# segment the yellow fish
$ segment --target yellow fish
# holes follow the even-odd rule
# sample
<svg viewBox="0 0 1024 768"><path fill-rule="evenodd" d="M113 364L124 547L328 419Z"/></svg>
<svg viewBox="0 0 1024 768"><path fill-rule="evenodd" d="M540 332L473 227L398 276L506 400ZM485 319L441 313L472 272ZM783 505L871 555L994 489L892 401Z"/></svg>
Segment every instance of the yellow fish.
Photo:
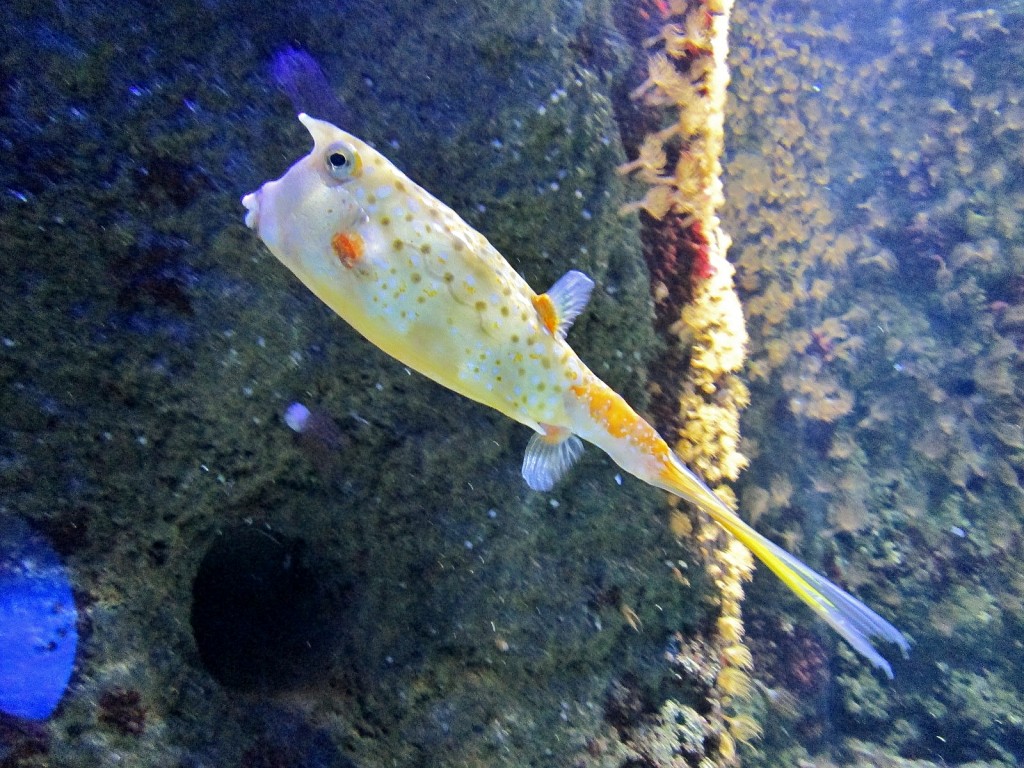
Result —
<svg viewBox="0 0 1024 768"><path fill-rule="evenodd" d="M891 677L891 667L869 642L872 636L897 644L906 656L909 645L901 633L883 618L751 528L688 469L655 430L579 359L564 337L587 302L594 283L581 272L569 271L546 293L538 295L485 238L366 143L328 123L300 113L299 119L312 135L315 147L280 178L243 197L246 224L255 230L271 252L317 296L377 347L447 388L493 408L534 430L522 466L523 479L535 490L549 491L581 455L584 440L601 448L626 472L697 505L743 544L859 652Z"/></svg>

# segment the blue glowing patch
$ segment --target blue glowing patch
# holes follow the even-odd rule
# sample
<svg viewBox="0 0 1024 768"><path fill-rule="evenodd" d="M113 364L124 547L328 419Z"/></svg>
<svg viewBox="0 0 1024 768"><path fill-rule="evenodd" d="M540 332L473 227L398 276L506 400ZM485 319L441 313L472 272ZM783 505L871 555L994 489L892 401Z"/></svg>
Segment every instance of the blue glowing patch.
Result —
<svg viewBox="0 0 1024 768"><path fill-rule="evenodd" d="M0 710L14 716L35 720L47 719L56 708L71 677L77 646L77 612L66 571L57 554L41 535L32 531L22 520L7 512L0 516Z"/></svg>

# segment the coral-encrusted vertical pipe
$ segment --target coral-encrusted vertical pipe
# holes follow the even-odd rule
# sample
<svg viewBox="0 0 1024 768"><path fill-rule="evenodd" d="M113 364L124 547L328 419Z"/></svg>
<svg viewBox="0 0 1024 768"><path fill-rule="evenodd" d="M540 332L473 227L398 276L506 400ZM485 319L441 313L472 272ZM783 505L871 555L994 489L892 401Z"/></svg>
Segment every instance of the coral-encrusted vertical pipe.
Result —
<svg viewBox="0 0 1024 768"><path fill-rule="evenodd" d="M656 0L647 14L661 21L660 31L643 42L649 50L648 77L630 95L664 114L667 125L644 136L637 159L620 167L620 172L632 174L651 185L643 199L624 207L623 212L644 211L645 237L655 256L651 263L655 298L676 317L668 326L678 359L688 361L688 370L676 372L676 450L728 503L736 500L730 488L722 484L735 479L748 460L739 452L739 417L750 396L738 374L744 364L747 336L743 314L733 283L734 269L725 256L731 240L724 232L717 212L723 202L721 158L724 146L724 117L729 74L727 64L729 18L733 0ZM729 765L737 763L736 744L755 731L748 716L733 709L748 691L750 655L743 644L742 583L750 577L753 566L748 552L734 542L721 540L718 529L700 516L691 521L699 552L720 593L721 611L714 640L719 668L715 688L708 693L713 708L707 717L717 735L716 764Z"/></svg>

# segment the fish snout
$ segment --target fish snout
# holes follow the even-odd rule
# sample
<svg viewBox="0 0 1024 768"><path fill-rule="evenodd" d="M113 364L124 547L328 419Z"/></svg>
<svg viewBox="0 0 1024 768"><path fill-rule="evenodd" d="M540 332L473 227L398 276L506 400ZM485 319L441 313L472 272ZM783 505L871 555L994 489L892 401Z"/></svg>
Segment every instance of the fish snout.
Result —
<svg viewBox="0 0 1024 768"><path fill-rule="evenodd" d="M258 231L260 214L260 207L261 195L263 191L261 187L260 189L244 196L241 201L247 212L245 216L245 224L250 228Z"/></svg>

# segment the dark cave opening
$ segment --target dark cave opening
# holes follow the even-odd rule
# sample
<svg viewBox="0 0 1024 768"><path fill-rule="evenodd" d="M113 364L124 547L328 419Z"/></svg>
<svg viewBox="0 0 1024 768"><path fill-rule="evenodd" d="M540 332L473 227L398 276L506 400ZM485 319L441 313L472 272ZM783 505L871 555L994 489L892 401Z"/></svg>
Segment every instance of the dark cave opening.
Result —
<svg viewBox="0 0 1024 768"><path fill-rule="evenodd" d="M246 526L223 532L211 545L202 560L193 584L192 629L199 655L207 671L224 686L232 689L270 693L297 688L322 675L336 642L333 619L340 608L324 586L326 582L311 563L305 540L290 538L263 529Z"/></svg>

